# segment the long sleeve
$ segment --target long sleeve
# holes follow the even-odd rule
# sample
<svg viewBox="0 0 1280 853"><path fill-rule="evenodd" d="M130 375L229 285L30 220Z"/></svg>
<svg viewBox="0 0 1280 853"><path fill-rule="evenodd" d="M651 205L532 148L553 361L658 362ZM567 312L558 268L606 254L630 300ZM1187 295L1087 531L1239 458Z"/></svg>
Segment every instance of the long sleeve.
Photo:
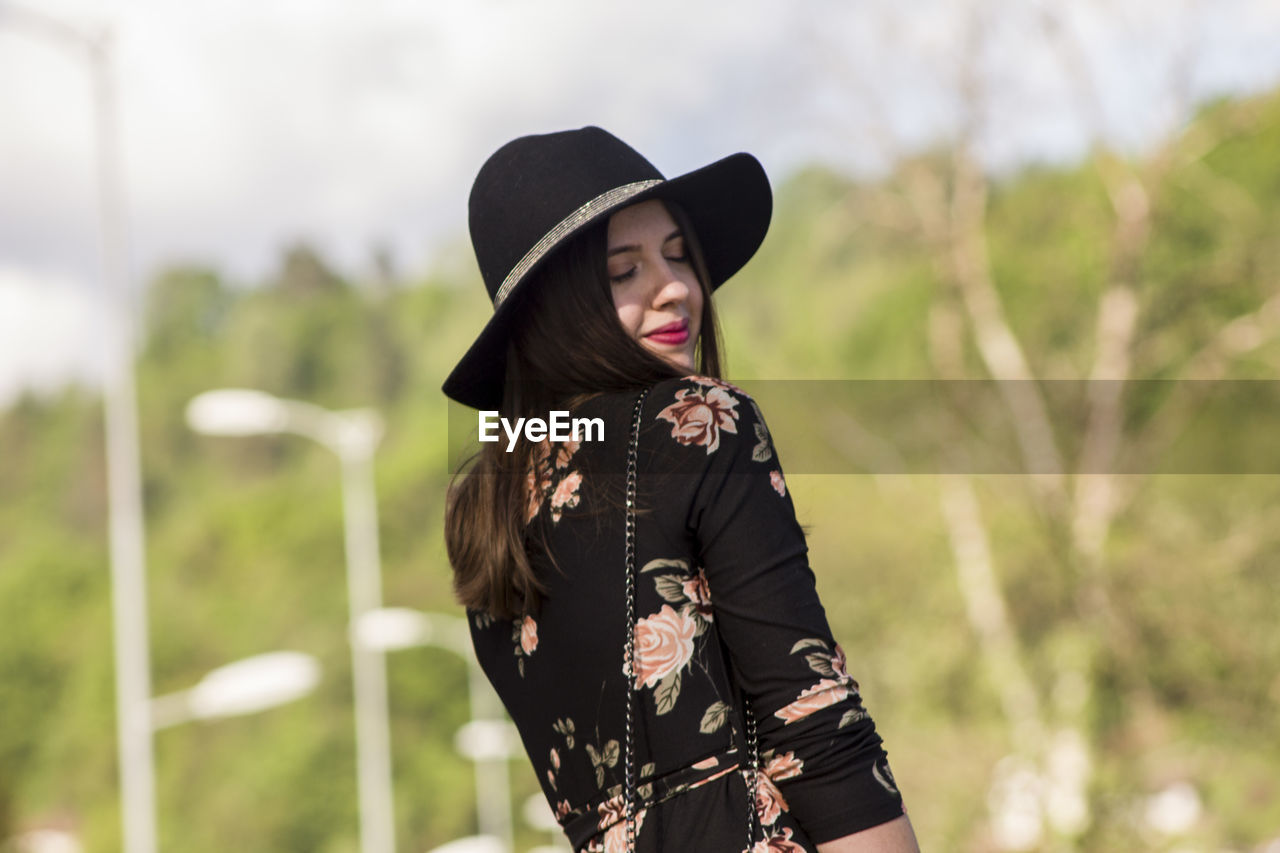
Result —
<svg viewBox="0 0 1280 853"><path fill-rule="evenodd" d="M753 799L763 837L751 850L814 853L816 844L892 820L903 812L879 738L832 638L808 563L806 547L764 419L749 396L717 380L692 378L660 381L645 396L638 453L633 575L627 572L624 498L636 391L602 394L584 401L574 415L602 418L608 438L547 448L529 475L529 515L539 526L536 566L546 589L537 606L511 622L470 614L476 655L514 720L549 804L576 850L616 852L626 847L625 794L627 755L633 755L637 851L691 850L739 853L747 836L738 699L745 692L757 721L761 763Z"/></svg>
<svg viewBox="0 0 1280 853"><path fill-rule="evenodd" d="M857 683L847 674L843 652L832 637L807 558L807 548L768 429L756 403L741 390L713 380L687 380L673 386L664 383L655 389L659 420L668 424L689 472L699 471L686 522L707 580L717 630L729 655L733 673L752 705L757 722L763 779L756 800L764 823L779 810L789 811L815 842L823 842L888 821L903 814L903 805L874 724L862 705Z"/></svg>

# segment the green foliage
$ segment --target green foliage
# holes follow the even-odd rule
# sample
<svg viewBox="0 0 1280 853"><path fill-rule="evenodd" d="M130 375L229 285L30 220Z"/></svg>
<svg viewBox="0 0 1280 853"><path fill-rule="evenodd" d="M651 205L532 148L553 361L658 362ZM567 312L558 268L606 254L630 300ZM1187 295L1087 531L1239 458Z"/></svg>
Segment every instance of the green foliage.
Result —
<svg viewBox="0 0 1280 853"><path fill-rule="evenodd" d="M441 380L489 312L473 272L437 271L431 279L388 290L343 281L311 247L293 246L274 280L252 289L230 288L213 269L179 267L157 274L148 295L144 344L137 367L147 520L152 678L157 695L188 687L212 667L248 655L286 647L316 654L326 673L317 694L255 717L167 729L156 736L162 847L174 850L340 851L356 847L355 764L338 464L325 450L296 437L217 439L194 435L182 419L187 400L210 387L249 387L334 408L378 407L388 424L377 462L386 602L456 615L440 526L450 461ZM1025 478L989 477L976 482L1011 619L1040 695L1052 697L1054 665L1098 647L1088 714L1095 745L1094 824L1082 844L1093 849L1163 849L1132 822L1137 802L1172 781L1195 781L1210 814L1193 839L1206 847L1258 845L1280 827L1280 756L1258 745L1280 743L1277 602L1280 539L1272 477L1122 477L1133 494L1112 528L1100 581L1116 620L1106 628L1079 593L1084 567L1069 557L1069 530L1057 519L1030 511ZM104 466L98 401L71 389L54 400L22 399L0 418L0 838L41 823L71 824L91 851L119 848ZM810 534L811 557L828 615L885 737L926 849L991 850L981 819L992 766L1012 749L999 698L966 615L933 479L926 476L791 476L787 482ZM931 325L960 304L933 245L902 223L903 188L912 168L938 168L942 155L930 155L872 186L815 167L779 186L773 233L757 260L717 296L734 379L931 378ZM1152 193L1152 229L1135 271L1140 308L1132 372L1142 378L1182 377L1229 322L1275 297L1280 263L1280 96L1212 106L1186 133L1217 140ZM1027 171L992 188L984 230L992 278L1009 322L1038 377L1081 378L1092 369L1098 302L1113 267L1114 214L1097 172L1089 162L1075 169ZM452 741L468 714L465 667L454 655L426 647L389 656L400 849L423 850L475 831L473 776ZM1229 362L1218 376L1273 378L1280 363L1280 343L1264 339ZM1126 426L1138 430L1165 418L1167 393L1147 385L1126 401ZM783 455L807 412L765 405ZM1083 411L1063 400L1056 425L1073 460ZM1178 433L1195 448L1249 415L1236 413ZM540 790L524 762L512 765L516 802ZM972 338L962 337L965 375L983 375ZM521 847L545 841L522 828ZM1176 423L1195 425L1184 407Z"/></svg>

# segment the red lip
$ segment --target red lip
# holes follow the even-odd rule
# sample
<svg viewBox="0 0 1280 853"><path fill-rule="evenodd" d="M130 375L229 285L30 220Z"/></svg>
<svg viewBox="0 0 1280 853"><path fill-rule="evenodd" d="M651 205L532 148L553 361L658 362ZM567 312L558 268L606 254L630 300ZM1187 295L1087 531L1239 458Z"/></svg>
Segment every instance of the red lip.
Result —
<svg viewBox="0 0 1280 853"><path fill-rule="evenodd" d="M659 327L644 335L644 337L663 344L676 345L685 343L689 339L688 320L682 320Z"/></svg>
<svg viewBox="0 0 1280 853"><path fill-rule="evenodd" d="M688 320L680 320L663 326L650 331L645 336L650 336L658 334L667 334L687 330L688 324Z"/></svg>

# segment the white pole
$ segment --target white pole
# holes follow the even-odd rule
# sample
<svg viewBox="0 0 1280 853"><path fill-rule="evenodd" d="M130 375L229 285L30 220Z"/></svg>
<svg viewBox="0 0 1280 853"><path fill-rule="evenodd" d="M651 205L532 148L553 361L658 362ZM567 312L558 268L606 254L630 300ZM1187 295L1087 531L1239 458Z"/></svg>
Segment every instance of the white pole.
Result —
<svg viewBox="0 0 1280 853"><path fill-rule="evenodd" d="M125 234L113 86L112 44L107 32L88 43L94 88L95 133L101 238L101 270L106 291L108 348L104 393L110 552L111 561L118 740L124 846L127 853L155 853L157 846L154 763L150 698L151 693L143 511L135 384L133 370L133 301L126 277Z"/></svg>
<svg viewBox="0 0 1280 853"><path fill-rule="evenodd" d="M364 433L367 441L343 442L338 445L342 466L343 502L349 597L356 733L360 827L362 853L395 853L395 830L385 657L382 650L371 648L360 642L354 630L364 613L380 608L382 596L377 513L372 460L376 434L372 429Z"/></svg>
<svg viewBox="0 0 1280 853"><path fill-rule="evenodd" d="M512 805L509 782L509 758L479 758L474 764L478 827L481 835L497 837L504 842L508 851L514 850L514 829L511 815ZM467 661L471 720L500 720L505 718L505 711L484 674L475 656L467 650L463 655Z"/></svg>
<svg viewBox="0 0 1280 853"><path fill-rule="evenodd" d="M470 722L464 728L471 729L506 722L505 710L484 674L474 654L467 619L440 613L425 613L405 608L390 608L365 614L357 626L356 637L367 646L385 651L423 645L444 649L458 655L467 665ZM509 780L509 754L495 755L492 749L471 750L459 748L473 763L477 818L479 837L495 844L501 843L506 851L514 851L514 837Z"/></svg>
<svg viewBox="0 0 1280 853"><path fill-rule="evenodd" d="M199 395L188 407L187 417L193 428L209 434L236 435L289 432L310 438L335 453L340 461L349 609L349 639L351 647L361 853L395 853L394 807L385 657L385 650L362 638L360 626L368 623L365 616L381 609L381 571L373 457L384 428L376 412L366 409L335 413L297 400L281 400L265 393L240 389L224 389Z"/></svg>

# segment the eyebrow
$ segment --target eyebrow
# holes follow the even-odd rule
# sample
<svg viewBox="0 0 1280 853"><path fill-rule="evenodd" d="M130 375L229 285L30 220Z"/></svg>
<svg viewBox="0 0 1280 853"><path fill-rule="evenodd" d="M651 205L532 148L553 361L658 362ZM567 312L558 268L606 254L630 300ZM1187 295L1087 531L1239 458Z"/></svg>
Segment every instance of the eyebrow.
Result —
<svg viewBox="0 0 1280 853"><path fill-rule="evenodd" d="M607 257L612 257L616 255L634 251L639 251L641 247L637 244L630 244L612 248L608 250ZM669 242L675 239L684 237L681 230L678 227L666 237L662 242L664 246Z"/></svg>

